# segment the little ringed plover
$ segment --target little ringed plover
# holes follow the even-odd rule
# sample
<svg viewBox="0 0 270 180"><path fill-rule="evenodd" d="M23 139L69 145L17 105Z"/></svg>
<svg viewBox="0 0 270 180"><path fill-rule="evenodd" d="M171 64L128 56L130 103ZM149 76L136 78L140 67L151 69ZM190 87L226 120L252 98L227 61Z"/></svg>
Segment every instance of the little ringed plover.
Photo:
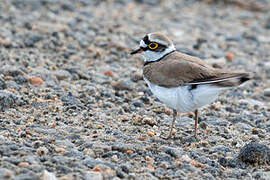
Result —
<svg viewBox="0 0 270 180"><path fill-rule="evenodd" d="M173 42L164 35L160 33L149 33L140 42L140 48L130 53L133 54L139 54L143 56L145 62L143 68L143 77L151 91L157 98L168 106L173 109L173 120L171 124L169 137L171 137L174 124L176 119L177 113L185 113L194 111L195 115L195 137L197 133L198 113L198 108L202 107L214 101L220 93L224 90L236 87L251 79L251 74L242 72L234 72L227 70L213 68L197 57L190 56L176 51Z"/></svg>

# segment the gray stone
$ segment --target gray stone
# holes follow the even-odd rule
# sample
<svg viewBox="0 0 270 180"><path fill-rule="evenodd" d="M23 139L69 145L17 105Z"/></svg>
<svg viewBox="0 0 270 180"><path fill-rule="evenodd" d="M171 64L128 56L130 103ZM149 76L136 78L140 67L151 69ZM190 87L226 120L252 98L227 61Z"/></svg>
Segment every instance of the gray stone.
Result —
<svg viewBox="0 0 270 180"><path fill-rule="evenodd" d="M265 90L264 88L264 96L266 96L270 97L270 88L266 88Z"/></svg>
<svg viewBox="0 0 270 180"><path fill-rule="evenodd" d="M66 93L64 93L61 97L61 101L63 102L65 106L75 105L79 107L82 106L81 101L75 96L70 92Z"/></svg>
<svg viewBox="0 0 270 180"><path fill-rule="evenodd" d="M0 90L0 110L4 110L5 108L9 108L14 107L18 102L18 98L19 100L18 96L17 96L14 94L8 91L4 90Z"/></svg>
<svg viewBox="0 0 270 180"><path fill-rule="evenodd" d="M25 174L20 174L15 177L14 180L39 180L39 178L36 174L30 173L23 173Z"/></svg>
<svg viewBox="0 0 270 180"><path fill-rule="evenodd" d="M71 148L75 147L74 146L74 144L68 140L67 139L65 140L57 140L55 141L55 145L60 146L60 145L65 146Z"/></svg>
<svg viewBox="0 0 270 180"><path fill-rule="evenodd" d="M267 145L256 143L258 142L251 142L249 143L243 147L237 157L240 160L246 163L252 164L256 163L261 164L270 164L270 149Z"/></svg>
<svg viewBox="0 0 270 180"><path fill-rule="evenodd" d="M11 170L4 168L0 168L0 179L1 179L5 180L3 179L8 180L14 179L14 174Z"/></svg>
<svg viewBox="0 0 270 180"><path fill-rule="evenodd" d="M99 172L89 171L87 172L86 172L85 176L84 176L86 180L103 180L103 177L101 173Z"/></svg>
<svg viewBox="0 0 270 180"><path fill-rule="evenodd" d="M157 178L150 173L142 173L144 174L140 174L134 179L139 180L158 180L158 178Z"/></svg>
<svg viewBox="0 0 270 180"><path fill-rule="evenodd" d="M45 169L41 178L41 180L57 180L57 179L54 173L49 172L46 170Z"/></svg>
<svg viewBox="0 0 270 180"><path fill-rule="evenodd" d="M6 89L6 85L5 81L1 76L0 78L0 90Z"/></svg>
<svg viewBox="0 0 270 180"><path fill-rule="evenodd" d="M59 81L62 80L66 79L72 76L70 74L68 71L64 70L56 70L58 71L53 71L52 73Z"/></svg>

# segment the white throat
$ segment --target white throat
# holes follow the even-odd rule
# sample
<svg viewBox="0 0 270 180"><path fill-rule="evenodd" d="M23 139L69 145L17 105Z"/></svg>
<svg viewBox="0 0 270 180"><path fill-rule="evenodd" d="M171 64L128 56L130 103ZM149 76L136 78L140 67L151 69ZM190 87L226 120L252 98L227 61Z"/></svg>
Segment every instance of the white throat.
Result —
<svg viewBox="0 0 270 180"><path fill-rule="evenodd" d="M175 49L174 45L170 45L165 51L159 52L151 51L149 50L145 51L144 51L140 54L143 56L144 60L144 62L149 62L156 61L168 54L175 50ZM146 47L147 45L143 42L145 41L141 41L140 44L141 47Z"/></svg>

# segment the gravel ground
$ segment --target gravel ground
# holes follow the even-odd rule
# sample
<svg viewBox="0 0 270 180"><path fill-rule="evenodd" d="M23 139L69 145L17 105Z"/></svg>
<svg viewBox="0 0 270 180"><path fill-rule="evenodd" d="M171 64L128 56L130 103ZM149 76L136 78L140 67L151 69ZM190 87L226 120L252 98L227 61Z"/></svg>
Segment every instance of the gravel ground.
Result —
<svg viewBox="0 0 270 180"><path fill-rule="evenodd" d="M237 3L225 3L221 1L175 0L166 1L156 0L117 0L113 1L85 0L0 0L0 163L0 179L36 179L53 180L57 178L61 180L78 179L90 180L113 179L211 179L270 179L270 60L270 11L250 8ZM138 57L130 57L129 52L138 46L139 40L148 32L161 31L173 39L178 50L202 58L214 66L255 72L255 79L242 88L224 92L214 103L200 110L198 141L193 138L194 123L192 117L178 117L175 128L175 138L170 140L162 138L167 135L172 118L170 109L153 97L142 78L142 70L143 60ZM264 8L270 7L267 0L255 1Z"/></svg>

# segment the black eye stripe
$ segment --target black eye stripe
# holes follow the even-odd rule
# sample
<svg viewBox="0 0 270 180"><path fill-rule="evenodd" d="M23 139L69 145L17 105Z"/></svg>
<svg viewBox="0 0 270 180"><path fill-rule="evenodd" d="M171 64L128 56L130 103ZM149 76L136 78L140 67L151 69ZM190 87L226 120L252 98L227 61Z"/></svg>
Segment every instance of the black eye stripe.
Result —
<svg viewBox="0 0 270 180"><path fill-rule="evenodd" d="M143 41L146 43L144 44L148 44L147 45L151 43L147 34L143 39Z"/></svg>
<svg viewBox="0 0 270 180"><path fill-rule="evenodd" d="M168 47L162 44L160 44L156 42L151 42L149 39L148 35L147 35L145 36L144 36L143 40L146 45L148 45L145 47L141 47L142 50L147 51L147 50L159 52L165 51L164 50ZM158 45L159 46L155 49L150 49L148 46L150 43L157 43Z"/></svg>

